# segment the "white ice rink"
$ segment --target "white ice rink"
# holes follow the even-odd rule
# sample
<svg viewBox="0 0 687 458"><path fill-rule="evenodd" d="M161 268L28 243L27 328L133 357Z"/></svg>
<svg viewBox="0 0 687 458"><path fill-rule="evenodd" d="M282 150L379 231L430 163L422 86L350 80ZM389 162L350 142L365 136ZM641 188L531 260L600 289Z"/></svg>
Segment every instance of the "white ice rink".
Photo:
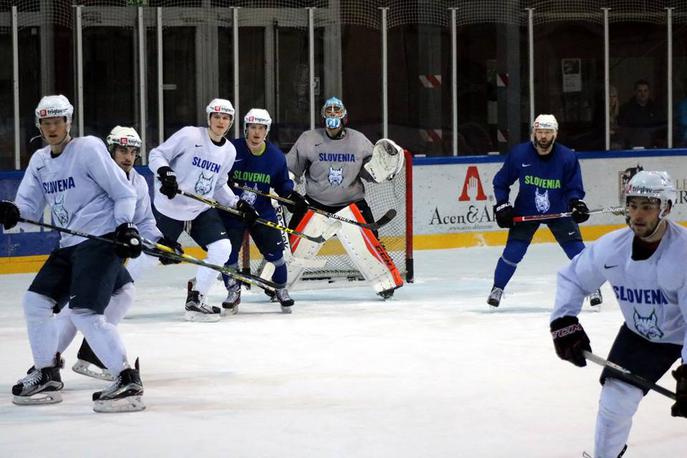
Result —
<svg viewBox="0 0 687 458"><path fill-rule="evenodd" d="M501 247L416 252L416 283L401 288L393 299L383 303L366 286L294 293L294 314L284 315L259 292L244 292L240 315L224 317L220 323L192 323L182 320L186 279L194 275L193 266L159 267L138 285L136 303L120 327L132 361L140 355L146 412L98 415L92 411L91 394L107 383L77 375L67 368L61 373L65 384L62 404L24 407L11 404L10 388L32 364L20 300L33 275L0 275L0 457L314 457L376 458L475 457L580 457L583 450L591 451L601 368L591 364L582 370L556 358L547 327L554 295L556 269L567 261L558 245L532 245L515 276L499 309L492 312L485 302ZM643 401L636 416L626 458L687 457L687 420L670 417L670 400L651 392ZM616 302L607 284L601 313L585 310L580 317L595 353L605 356L622 321ZM77 341L64 355L69 369L75 360ZM218 303L224 297L219 282L210 297ZM674 380L668 375L658 383L674 391Z"/></svg>

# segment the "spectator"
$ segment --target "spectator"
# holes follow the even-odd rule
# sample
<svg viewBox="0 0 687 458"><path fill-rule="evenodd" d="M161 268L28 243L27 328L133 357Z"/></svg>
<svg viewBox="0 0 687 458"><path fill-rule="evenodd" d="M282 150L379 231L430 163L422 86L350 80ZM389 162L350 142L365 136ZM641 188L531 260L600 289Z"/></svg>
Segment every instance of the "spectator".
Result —
<svg viewBox="0 0 687 458"><path fill-rule="evenodd" d="M651 97L650 86L646 80L638 80L634 85L634 96L626 103L620 107L618 118L618 125L620 129L623 146L626 148L639 147L651 147L664 146L660 138L665 126L665 120L663 115Z"/></svg>

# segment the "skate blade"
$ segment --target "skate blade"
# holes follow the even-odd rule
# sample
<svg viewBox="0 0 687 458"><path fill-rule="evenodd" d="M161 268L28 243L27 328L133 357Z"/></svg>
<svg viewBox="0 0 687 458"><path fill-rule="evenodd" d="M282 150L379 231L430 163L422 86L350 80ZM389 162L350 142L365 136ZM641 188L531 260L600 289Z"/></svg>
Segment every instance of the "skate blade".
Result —
<svg viewBox="0 0 687 458"><path fill-rule="evenodd" d="M57 391L49 391L36 394L32 396L13 396L12 402L16 405L43 405L54 404L62 402L61 392Z"/></svg>
<svg viewBox="0 0 687 458"><path fill-rule="evenodd" d="M145 410L146 407L143 402L140 395L135 396L129 396L125 398L110 400L104 400L94 401L93 411L100 413L110 413L133 412Z"/></svg>
<svg viewBox="0 0 687 458"><path fill-rule="evenodd" d="M282 313L287 314L291 314L292 312L292 307L290 306L282 306L281 309Z"/></svg>
<svg viewBox="0 0 687 458"><path fill-rule="evenodd" d="M77 362L72 366L72 370L77 373L86 376L101 380L110 381L114 381L114 377L112 375L108 370L100 368L85 361L81 360L77 360ZM91 369L92 365L95 369Z"/></svg>
<svg viewBox="0 0 687 458"><path fill-rule="evenodd" d="M223 302L222 306L223 310L222 314L223 313L234 315L238 314L239 309L238 304L233 305L229 304L224 304Z"/></svg>
<svg viewBox="0 0 687 458"><path fill-rule="evenodd" d="M197 322L216 322L220 321L221 317L220 313L206 314L206 313L190 311L185 311L185 315L184 317L186 321Z"/></svg>

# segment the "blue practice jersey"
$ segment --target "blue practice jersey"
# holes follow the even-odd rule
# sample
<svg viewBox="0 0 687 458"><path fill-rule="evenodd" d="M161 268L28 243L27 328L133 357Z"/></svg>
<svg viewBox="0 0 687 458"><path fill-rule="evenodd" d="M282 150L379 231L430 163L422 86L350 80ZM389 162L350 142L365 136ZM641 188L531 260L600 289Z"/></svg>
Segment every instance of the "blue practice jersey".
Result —
<svg viewBox="0 0 687 458"><path fill-rule="evenodd" d="M267 142L264 152L259 155L255 155L250 151L244 138L231 140L237 152L236 160L229 174L230 178L239 185L256 189L264 193L270 193L272 187L279 196L286 197L294 190L294 183L289 177L285 154L274 144ZM262 218L276 222L276 212L269 198L258 195L254 193L233 188L235 194L253 206Z"/></svg>
<svg viewBox="0 0 687 458"><path fill-rule="evenodd" d="M565 212L569 210L569 203L571 199L581 199L585 196L579 162L575 153L568 148L558 143L554 143L553 149L545 159L540 156L531 142L527 142L515 146L508 154L502 167L495 176L493 182L495 197L498 203L509 201L510 187L517 179L519 183L519 190L513 206L516 215L530 215Z"/></svg>

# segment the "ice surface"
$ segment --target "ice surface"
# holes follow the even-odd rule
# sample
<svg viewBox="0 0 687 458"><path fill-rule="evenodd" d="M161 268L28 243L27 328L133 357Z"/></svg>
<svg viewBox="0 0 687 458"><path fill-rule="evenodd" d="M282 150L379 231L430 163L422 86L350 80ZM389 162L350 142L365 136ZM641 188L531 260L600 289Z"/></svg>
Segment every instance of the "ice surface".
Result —
<svg viewBox="0 0 687 458"><path fill-rule="evenodd" d="M383 302L367 287L293 292L294 313L286 316L259 291L244 291L240 312L217 323L192 323L182 320L186 280L195 274L194 266L157 267L138 286L136 303L120 327L131 360L140 355L147 411L122 414L95 414L89 397L106 383L63 370L64 401L57 405L20 407L11 403L10 388L32 363L20 300L33 275L0 276L0 398L0 456L82 457L357 457L580 457L583 450L592 451L600 368L591 364L582 370L556 358L547 327L555 290L555 271L567 261L558 245L532 245L496 311L485 305L500 247L490 247L416 252L416 282L399 290L392 300ZM629 441L628 458L686 457L687 420L669 417L670 400L651 392L640 405ZM600 314L585 308L580 318L590 336L593 351L605 357L622 319L610 289L604 284L604 303ZM218 305L225 295L219 282L209 296ZM70 368L78 345L74 343L64 354ZM659 383L674 391L674 381L667 375Z"/></svg>

